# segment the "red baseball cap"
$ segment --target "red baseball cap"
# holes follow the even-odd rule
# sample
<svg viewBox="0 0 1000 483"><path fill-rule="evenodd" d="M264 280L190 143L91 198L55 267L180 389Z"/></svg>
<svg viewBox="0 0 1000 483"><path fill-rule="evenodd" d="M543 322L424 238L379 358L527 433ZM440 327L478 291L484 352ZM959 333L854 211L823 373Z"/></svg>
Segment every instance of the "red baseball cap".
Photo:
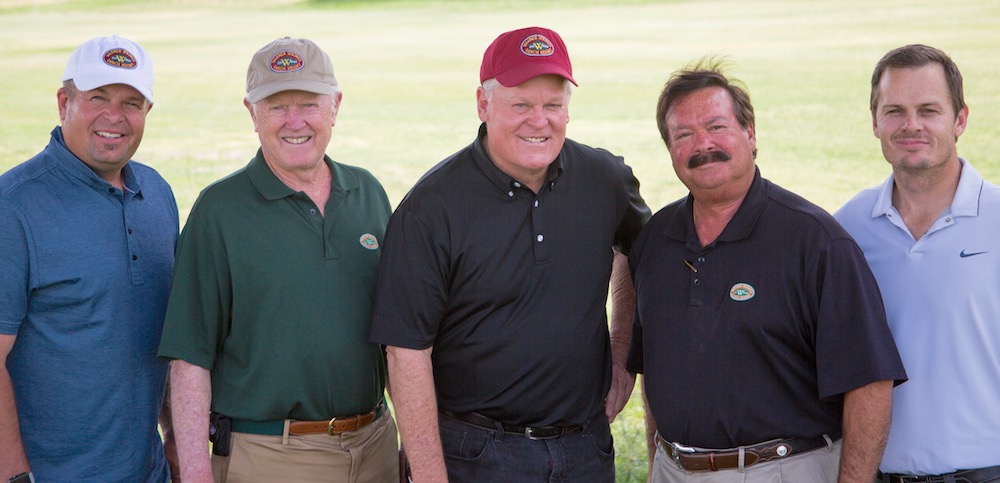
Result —
<svg viewBox="0 0 1000 483"><path fill-rule="evenodd" d="M554 74L563 77L578 86L572 75L572 68L569 56L564 42L556 32L542 27L529 27L503 33L493 41L484 54L480 74L480 83L493 77L504 87L513 87L539 75Z"/></svg>

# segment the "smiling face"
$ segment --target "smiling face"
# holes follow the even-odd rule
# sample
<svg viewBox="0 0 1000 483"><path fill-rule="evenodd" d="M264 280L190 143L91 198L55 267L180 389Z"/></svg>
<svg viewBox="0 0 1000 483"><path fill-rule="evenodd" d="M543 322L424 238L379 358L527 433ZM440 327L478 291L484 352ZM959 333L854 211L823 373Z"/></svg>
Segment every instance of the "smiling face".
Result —
<svg viewBox="0 0 1000 483"><path fill-rule="evenodd" d="M323 163L324 155L330 141L341 99L343 93L338 92L333 96L300 91L282 91L253 104L245 100L245 104L250 112L267 163L278 175L308 171Z"/></svg>
<svg viewBox="0 0 1000 483"><path fill-rule="evenodd" d="M733 99L725 89L720 87L706 87L691 92L676 100L667 112L666 123L669 134L669 149L674 169L678 177L698 199L706 193L744 192L752 180L755 170L754 156L755 138L753 126L741 127L735 115Z"/></svg>
<svg viewBox="0 0 1000 483"><path fill-rule="evenodd" d="M565 141L566 126L569 120L568 111L570 92L566 79L553 75L541 75L513 87L498 85L488 94L481 86L477 91L477 105L480 119L487 124L486 149L492 161L501 171L527 185L536 191L543 181L549 165L556 159Z"/></svg>
<svg viewBox="0 0 1000 483"><path fill-rule="evenodd" d="M68 149L95 172L99 176L115 185L120 185L121 170L137 150L143 135L146 116L152 106L135 88L124 84L112 84L82 92L71 85L57 90L57 97L63 137Z"/></svg>
<svg viewBox="0 0 1000 483"><path fill-rule="evenodd" d="M873 117L873 131L881 143L883 154L895 171L912 173L959 166L956 148L957 139L965 131L969 108L963 107L957 114L954 109L942 66L936 62L919 67L886 69L879 83L879 94Z"/></svg>

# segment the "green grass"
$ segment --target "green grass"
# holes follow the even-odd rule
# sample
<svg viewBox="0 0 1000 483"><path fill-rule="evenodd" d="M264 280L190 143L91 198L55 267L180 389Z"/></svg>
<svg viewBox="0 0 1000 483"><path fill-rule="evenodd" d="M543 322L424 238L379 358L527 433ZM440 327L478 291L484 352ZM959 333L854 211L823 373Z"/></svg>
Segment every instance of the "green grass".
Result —
<svg viewBox="0 0 1000 483"><path fill-rule="evenodd" d="M382 181L395 204L426 169L472 140L477 126L474 98L481 52L501 31L534 24L556 28L568 43L579 83L571 107L570 137L624 155L642 182L642 192L654 210L683 195L653 121L654 104L669 73L707 54L725 56L733 65L732 74L747 82L756 108L759 161L763 175L833 211L860 189L879 183L889 172L870 127L868 81L873 65L887 50L911 42L929 43L950 53L965 75L971 123L959 143L959 154L970 159L987 179L1000 180L1000 66L995 52L1000 40L1000 3L974 0L864 0L738 0L646 1L407 0L351 1L235 0L118 1L0 0L0 42L6 49L0 69L0 172L39 152L58 119L55 94L66 59L74 47L91 36L117 33L141 42L153 57L156 71L155 102L137 158L157 168L175 188L183 220L201 187L246 164L259 145L242 102L246 65L255 50L278 36L311 37L330 53L346 96L328 153L337 160L366 167ZM645 481L645 451L641 431L641 407L634 399L616 426L620 481Z"/></svg>

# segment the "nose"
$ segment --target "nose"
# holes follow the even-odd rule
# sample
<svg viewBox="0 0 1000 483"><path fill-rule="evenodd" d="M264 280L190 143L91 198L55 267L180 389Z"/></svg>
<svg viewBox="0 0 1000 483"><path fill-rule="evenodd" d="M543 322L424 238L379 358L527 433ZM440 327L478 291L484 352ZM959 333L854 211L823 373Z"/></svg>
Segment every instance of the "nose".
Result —
<svg viewBox="0 0 1000 483"><path fill-rule="evenodd" d="M695 152L698 153L712 150L714 147L714 140L710 133L705 130L698 130L694 132L694 141Z"/></svg>
<svg viewBox="0 0 1000 483"><path fill-rule="evenodd" d="M305 118L305 114L300 107L296 106L292 106L288 111L288 115L286 119L286 124L289 128L296 129L300 128L306 125Z"/></svg>
<svg viewBox="0 0 1000 483"><path fill-rule="evenodd" d="M921 130L922 126L920 119L916 111L911 111L906 114L904 121L903 129L910 131L917 131Z"/></svg>
<svg viewBox="0 0 1000 483"><path fill-rule="evenodd" d="M544 126L548 123L548 119L544 112L543 107L539 106L535 106L529 113L527 121L530 126L539 128Z"/></svg>
<svg viewBox="0 0 1000 483"><path fill-rule="evenodd" d="M120 103L116 102L108 102L105 107L102 113L103 117L112 122L117 121L124 118L124 107Z"/></svg>

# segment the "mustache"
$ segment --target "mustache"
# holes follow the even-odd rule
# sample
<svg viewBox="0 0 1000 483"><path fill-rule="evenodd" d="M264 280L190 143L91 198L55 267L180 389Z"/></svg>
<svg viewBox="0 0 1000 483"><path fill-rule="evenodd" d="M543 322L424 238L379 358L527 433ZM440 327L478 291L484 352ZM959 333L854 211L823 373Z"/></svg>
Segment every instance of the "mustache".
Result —
<svg viewBox="0 0 1000 483"><path fill-rule="evenodd" d="M688 169L692 169L714 162L725 162L730 160L731 156L724 151L709 151L697 154L690 157L687 161L687 165Z"/></svg>

